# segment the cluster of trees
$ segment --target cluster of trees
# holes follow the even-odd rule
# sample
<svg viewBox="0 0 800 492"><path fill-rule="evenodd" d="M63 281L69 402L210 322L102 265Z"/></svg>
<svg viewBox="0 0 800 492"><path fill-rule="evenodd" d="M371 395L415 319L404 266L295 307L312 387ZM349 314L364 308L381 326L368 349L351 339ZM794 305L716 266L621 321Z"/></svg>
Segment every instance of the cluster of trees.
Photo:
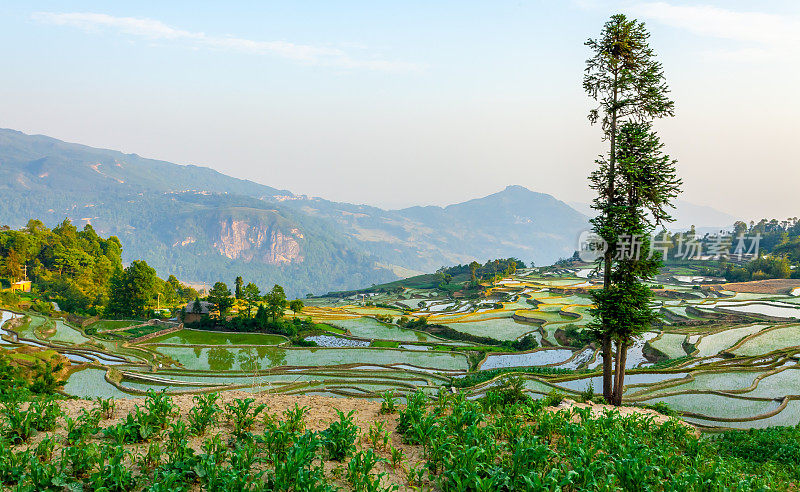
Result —
<svg viewBox="0 0 800 492"><path fill-rule="evenodd" d="M455 266L447 267L441 267L436 273L440 282L440 287L445 288L452 282L455 277L462 277L469 276L467 288L476 288L480 282L492 281L502 277L516 273L517 269L527 267L523 261L513 257L509 258L489 260L483 265L475 261L464 265L460 264Z"/></svg>
<svg viewBox="0 0 800 492"><path fill-rule="evenodd" d="M0 228L0 278L10 283L27 277L36 287L38 296L56 302L62 310L79 314L100 315L112 317L146 317L160 304L170 306L196 298L197 292L171 276L165 281L157 277L155 270L143 261L135 261L123 269L121 259L122 245L115 235L105 239L99 236L89 223L80 231L66 218L52 230L38 220L30 220L22 230L13 230L7 227Z"/></svg>
<svg viewBox="0 0 800 492"><path fill-rule="evenodd" d="M224 282L216 282L208 293L207 300L214 306L218 319L225 319L237 300L242 301L246 307L246 318L253 318L253 308L257 307L265 312L266 316L274 320L282 316L287 306L295 313L300 312L305 304L300 300L288 301L284 289L281 285L275 284L272 289L262 295L258 286L251 282L244 287L242 277L238 276L235 282L235 293L232 293Z"/></svg>
<svg viewBox="0 0 800 492"><path fill-rule="evenodd" d="M756 280L773 279L800 278L800 269L795 266L785 257L770 255L749 261L741 265L724 262L720 270L720 274L726 278L726 280L733 282L740 282Z"/></svg>
<svg viewBox="0 0 800 492"><path fill-rule="evenodd" d="M313 324L306 320L302 320L296 317L290 320L284 319L281 315L273 316L264 305L259 305L252 317L241 315L222 318L207 315L194 322L187 322L186 327L214 331L247 332L257 332L283 335L293 339L298 332L309 324Z"/></svg>
<svg viewBox="0 0 800 492"><path fill-rule="evenodd" d="M301 311L304 306L303 301L299 300L288 301L283 287L276 284L267 292L262 295L258 286L250 281L245 285L242 277L238 276L235 281L233 294L224 282L216 282L210 290L206 299L213 306L212 315L202 317L199 321L186 324L191 327L202 329L247 332L252 332L256 331L281 334L292 337L297 333L298 326L297 313ZM288 322L283 319L284 312L287 307L293 311L295 315L293 322ZM239 311L237 316L228 316L231 310L238 302L245 307ZM200 301L198 297L192 305L194 309L199 308ZM185 311L181 315L185 317Z"/></svg>
<svg viewBox="0 0 800 492"><path fill-rule="evenodd" d="M101 238L89 224L80 231L67 219L51 230L38 220L30 220L22 230L15 230L5 227L0 231L0 277L11 283L27 276L47 298L57 301L63 309L73 311L90 311L97 306L103 306L108 303L110 279L121 266L122 247L117 237Z"/></svg>
<svg viewBox="0 0 800 492"><path fill-rule="evenodd" d="M751 222L747 224L741 221L735 222L732 237L736 238L742 236L749 238L759 237L759 253L765 255L740 265L732 264L723 259L720 269L721 275L730 281L741 281L790 278L800 278L800 221L796 216L783 221L762 219L758 222Z"/></svg>
<svg viewBox="0 0 800 492"><path fill-rule="evenodd" d="M128 267L116 271L111 280L109 302L102 314L107 317L126 318L147 318L156 315L154 309L161 308L173 307L197 298L198 293L195 289L180 282L173 274L165 281L158 277L155 270L144 261L132 261Z"/></svg>
<svg viewBox="0 0 800 492"><path fill-rule="evenodd" d="M714 256L713 260L702 264L704 274L724 277L729 281L736 282L767 279L800 278L800 221L795 217L783 221L762 219L758 222L750 222L736 221L732 230L721 234L709 234L699 235L694 228L682 233L668 234L658 234L659 246L667 249L665 259L667 264L680 264L697 260L681 260L681 248L685 252L689 249L686 245L693 241L700 245L697 249L705 256ZM745 261L740 260L737 251L747 254L757 255L757 257L743 256ZM722 249L726 254L716 254Z"/></svg>

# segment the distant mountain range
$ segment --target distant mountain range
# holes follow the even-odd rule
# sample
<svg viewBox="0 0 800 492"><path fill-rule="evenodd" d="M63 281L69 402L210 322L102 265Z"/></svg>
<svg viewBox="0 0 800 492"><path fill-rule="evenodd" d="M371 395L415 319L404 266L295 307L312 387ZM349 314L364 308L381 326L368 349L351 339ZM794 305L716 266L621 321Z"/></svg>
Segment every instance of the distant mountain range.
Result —
<svg viewBox="0 0 800 492"><path fill-rule="evenodd" d="M80 227L89 222L102 235L117 235L124 244L123 260L144 259L162 275L175 274L179 279L198 283L222 280L230 283L237 274L264 287L280 282L293 295L357 288L435 269L445 265L513 256L542 265L573 253L579 232L587 227L587 217L555 197L513 185L495 194L446 207L430 206L391 210L308 197L225 175L208 168L182 165L66 142L40 135L31 135L0 128L0 222L16 228L37 217L52 226L67 217Z"/></svg>
<svg viewBox="0 0 800 492"><path fill-rule="evenodd" d="M712 233L717 232L721 229L730 229L738 219L732 215L707 206L694 204L678 198L675 202L675 208L671 213L675 221L668 225L668 229L675 231L687 231L694 225L698 233ZM578 211L588 216L596 214L591 208L590 204L582 202L569 202L569 205Z"/></svg>

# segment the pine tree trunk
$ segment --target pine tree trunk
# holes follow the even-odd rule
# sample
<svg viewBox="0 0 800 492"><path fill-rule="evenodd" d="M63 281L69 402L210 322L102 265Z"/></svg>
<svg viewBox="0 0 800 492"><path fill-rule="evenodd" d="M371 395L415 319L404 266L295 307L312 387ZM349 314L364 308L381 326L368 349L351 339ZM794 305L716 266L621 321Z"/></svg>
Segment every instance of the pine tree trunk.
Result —
<svg viewBox="0 0 800 492"><path fill-rule="evenodd" d="M616 171L615 166L617 114L616 104L617 102L617 84L618 76L615 71L614 78L613 107L611 118L610 152L609 159L609 170L607 194L608 203L605 205L610 208L614 196L615 186L615 177ZM603 380L604 398L611 403L613 395L611 343L610 335L606 329L606 333L603 339L603 352L604 356L603 369ZM611 288L611 274L614 252L609 245L608 249L604 254L604 276L603 288L607 290ZM607 208L606 213L610 213Z"/></svg>
<svg viewBox="0 0 800 492"><path fill-rule="evenodd" d="M607 402L611 402L613 397L612 376L612 342L610 336L603 336L602 341L603 367L603 395Z"/></svg>
<svg viewBox="0 0 800 492"><path fill-rule="evenodd" d="M621 363L622 351L621 346L619 340L616 344L615 362L614 373L614 378L613 393L611 401L612 405L618 406L619 387L620 367L621 369L620 361Z"/></svg>
<svg viewBox="0 0 800 492"><path fill-rule="evenodd" d="M628 346L618 342L617 349L617 358L614 393L614 405L618 406L622 405L623 391L625 372L625 367L626 363Z"/></svg>

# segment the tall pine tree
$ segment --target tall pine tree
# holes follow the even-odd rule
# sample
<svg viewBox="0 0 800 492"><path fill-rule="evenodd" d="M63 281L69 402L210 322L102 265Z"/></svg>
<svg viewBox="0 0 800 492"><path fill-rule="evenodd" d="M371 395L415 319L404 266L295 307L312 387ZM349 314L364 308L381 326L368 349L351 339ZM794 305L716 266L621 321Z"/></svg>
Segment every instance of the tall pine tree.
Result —
<svg viewBox="0 0 800 492"><path fill-rule="evenodd" d="M608 21L597 39L590 39L585 43L593 53L587 61L583 83L584 90L599 104L588 113L591 124L600 122L604 140L609 144L609 152L597 161L600 167L589 177L597 195L592 206L599 214L593 221L595 232L606 241L608 248L600 260L604 276L603 292L596 295L598 323L593 327L602 347L603 361L603 395L609 402L614 400L612 353L618 322L624 322L622 316L633 316L632 312L625 313L604 309L604 299L620 298L619 287L631 292L639 288L621 281L613 275L615 258L618 248L618 238L629 230L635 230L636 214L628 211L623 199L624 191L617 189L623 176L618 165L618 141L621 127L627 124L645 123L654 119L674 115L674 104L668 97L668 89L661 64L655 59L655 54L648 44L649 34L642 23L618 13Z"/></svg>

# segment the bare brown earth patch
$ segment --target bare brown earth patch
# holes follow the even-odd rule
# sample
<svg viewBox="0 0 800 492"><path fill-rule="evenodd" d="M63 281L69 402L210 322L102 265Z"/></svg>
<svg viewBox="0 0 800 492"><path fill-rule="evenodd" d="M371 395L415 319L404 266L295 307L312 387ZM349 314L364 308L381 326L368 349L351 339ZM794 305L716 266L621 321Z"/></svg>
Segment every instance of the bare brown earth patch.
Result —
<svg viewBox="0 0 800 492"><path fill-rule="evenodd" d="M710 287L730 291L744 293L773 294L787 294L795 288L800 287L800 279L770 279L764 280L744 282L716 284Z"/></svg>

